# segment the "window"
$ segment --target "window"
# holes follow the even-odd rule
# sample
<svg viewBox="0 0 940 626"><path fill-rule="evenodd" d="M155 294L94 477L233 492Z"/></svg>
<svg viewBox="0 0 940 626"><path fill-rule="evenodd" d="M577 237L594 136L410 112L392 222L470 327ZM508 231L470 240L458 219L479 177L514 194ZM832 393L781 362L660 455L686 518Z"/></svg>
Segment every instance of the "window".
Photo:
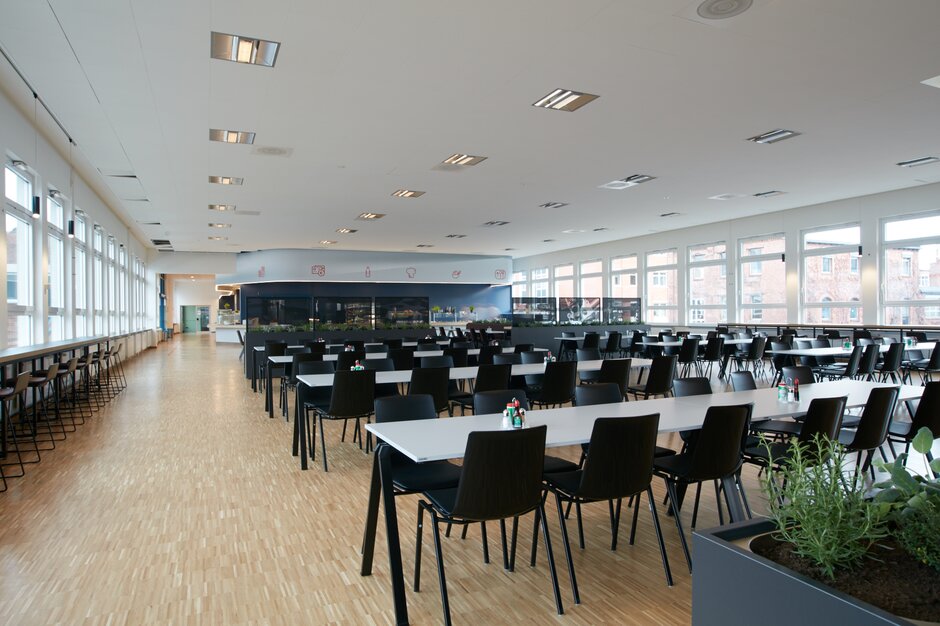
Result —
<svg viewBox="0 0 940 626"><path fill-rule="evenodd" d="M861 236L860 225L851 224L804 232L802 236L802 270L801 281L802 303L801 318L804 323L846 323L857 320L861 309L857 306L861 296L861 278L858 268L858 253ZM851 271L854 263L855 271Z"/></svg>
<svg viewBox="0 0 940 626"><path fill-rule="evenodd" d="M849 321L854 322L859 321L859 309L857 306L858 305L849 307Z"/></svg>
<svg viewBox="0 0 940 626"><path fill-rule="evenodd" d="M74 238L77 242L86 243L86 221L83 215L76 214L75 223L75 234Z"/></svg>
<svg viewBox="0 0 940 626"><path fill-rule="evenodd" d="M49 341L55 341L65 339L65 310L64 251L64 244L62 238L51 231L48 237L48 294L47 329Z"/></svg>
<svg viewBox="0 0 940 626"><path fill-rule="evenodd" d="M33 344L32 321L33 262L32 229L31 219L20 215L18 211L8 204L9 209L6 215L7 275L7 300L8 322L7 335L9 347Z"/></svg>
<svg viewBox="0 0 940 626"><path fill-rule="evenodd" d="M545 298L549 297L549 270L546 268L532 269L530 274L531 280L531 297L541 298Z"/></svg>
<svg viewBox="0 0 940 626"><path fill-rule="evenodd" d="M784 256L786 242L783 234L773 234L739 240L738 244L739 250L739 292L738 323L762 322L767 323L786 323L786 271Z"/></svg>
<svg viewBox="0 0 940 626"><path fill-rule="evenodd" d="M555 279L554 284L554 296L557 298L562 297L571 298L575 296L574 291L574 264L568 264L554 267L554 275Z"/></svg>
<svg viewBox="0 0 940 626"><path fill-rule="evenodd" d="M32 191L32 185L30 180L10 166L5 167L5 194L7 199L17 204L24 210L30 207Z"/></svg>
<svg viewBox="0 0 940 626"><path fill-rule="evenodd" d="M75 315L75 335L80 337L88 335L89 331L87 325L87 261L86 252L83 246L76 245L74 251L73 274L73 292Z"/></svg>
<svg viewBox="0 0 940 626"><path fill-rule="evenodd" d="M637 279L637 255L632 255L615 257L610 260L610 290L609 294L611 298L638 298Z"/></svg>
<svg viewBox="0 0 940 626"><path fill-rule="evenodd" d="M115 254L116 251L114 238L110 235L107 239L106 249L107 253L106 259L107 265L107 300L108 322L107 332L110 334L116 334L118 326L117 318L118 314Z"/></svg>
<svg viewBox="0 0 940 626"><path fill-rule="evenodd" d="M884 221L881 253L882 317L881 323L892 325L920 324L927 323L927 308L940 306L940 214L896 218Z"/></svg>
<svg viewBox="0 0 940 626"><path fill-rule="evenodd" d="M118 251L118 267L119 271L117 288L120 323L119 330L123 333L129 332L127 289L127 256L125 248L121 245Z"/></svg>
<svg viewBox="0 0 940 626"><path fill-rule="evenodd" d="M527 281L527 273L524 271L517 271L512 273L512 297L526 297L528 284Z"/></svg>
<svg viewBox="0 0 940 626"><path fill-rule="evenodd" d="M592 318L595 321L601 321L600 313L601 303L601 299L603 295L603 262L599 260L581 262L579 268L580 269L579 296L581 298L582 316L585 310L596 310L596 317Z"/></svg>
<svg viewBox="0 0 940 626"><path fill-rule="evenodd" d="M100 335L105 333L104 320L104 276L103 257L99 254L94 254L92 262L93 320L93 334Z"/></svg>
<svg viewBox="0 0 940 626"><path fill-rule="evenodd" d="M669 249L646 253L646 295L647 317L655 323L674 324L678 322L678 286L677 282L678 268L678 254L676 249Z"/></svg>
<svg viewBox="0 0 940 626"><path fill-rule="evenodd" d="M62 204L57 199L50 196L47 198L46 207L46 218L48 223L61 231L64 227L64 212Z"/></svg>
<svg viewBox="0 0 940 626"><path fill-rule="evenodd" d="M687 283L689 308L687 324L712 324L725 323L727 319L727 282L726 278L727 252L725 241L712 243L695 245L688 248L688 271L689 279Z"/></svg>

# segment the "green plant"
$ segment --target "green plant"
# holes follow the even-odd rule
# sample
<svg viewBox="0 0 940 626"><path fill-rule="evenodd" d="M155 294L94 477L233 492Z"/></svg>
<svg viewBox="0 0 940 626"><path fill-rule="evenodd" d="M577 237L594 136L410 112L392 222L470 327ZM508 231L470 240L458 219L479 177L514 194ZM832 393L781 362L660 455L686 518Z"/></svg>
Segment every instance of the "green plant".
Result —
<svg viewBox="0 0 940 626"><path fill-rule="evenodd" d="M837 570L851 568L860 562L873 544L887 534L884 516L879 508L864 499L864 486L845 479L842 468L847 454L842 446L823 437L816 437L813 442L802 444L795 441L791 444L789 458L780 461L780 471L766 473L762 480L764 492L768 496L770 516L776 526L779 537L792 544L795 553L813 562L825 577L833 579ZM777 484L776 477L782 478L781 484ZM764 442L766 449L771 450L770 445Z"/></svg>
<svg viewBox="0 0 940 626"><path fill-rule="evenodd" d="M906 466L908 456L906 452L898 456L892 464L876 461L876 466L889 474L889 479L874 485L882 489L875 497L875 502L897 527L897 537L903 548L922 562L940 571L940 480L910 473ZM919 430L912 442L913 449L920 454L929 454L933 444L933 433L925 427ZM933 474L940 474L940 459L935 459L929 464Z"/></svg>

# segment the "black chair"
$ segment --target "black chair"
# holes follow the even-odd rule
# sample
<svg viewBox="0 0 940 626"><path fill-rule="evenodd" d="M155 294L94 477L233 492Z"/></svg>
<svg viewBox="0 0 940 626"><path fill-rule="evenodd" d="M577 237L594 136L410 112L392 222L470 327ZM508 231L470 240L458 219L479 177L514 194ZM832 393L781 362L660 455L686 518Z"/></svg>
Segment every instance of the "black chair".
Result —
<svg viewBox="0 0 940 626"><path fill-rule="evenodd" d="M621 355L622 351L621 345L622 333L615 331L611 331L608 335L604 346L601 352L603 358L613 358Z"/></svg>
<svg viewBox="0 0 940 626"><path fill-rule="evenodd" d="M343 345L352 347L354 352L365 352L364 345L365 344L364 340L346 339L342 341Z"/></svg>
<svg viewBox="0 0 940 626"><path fill-rule="evenodd" d="M453 357L447 355L445 356L428 356L420 357L420 368L449 368L454 367Z"/></svg>
<svg viewBox="0 0 940 626"><path fill-rule="evenodd" d="M440 346L434 342L418 342L416 349L418 351L435 351L440 350Z"/></svg>
<svg viewBox="0 0 940 626"><path fill-rule="evenodd" d="M575 389L574 406L584 406L617 403L623 401L623 396L618 385L612 382L605 382L592 385L585 385L579 386Z"/></svg>
<svg viewBox="0 0 940 626"><path fill-rule="evenodd" d="M673 394L676 397L685 397L711 394L712 391L709 379L704 377L692 377L694 378L676 379L674 383ZM679 431L679 435L683 443L681 454L691 450L696 445L699 433L699 429Z"/></svg>
<svg viewBox="0 0 940 626"><path fill-rule="evenodd" d="M724 338L719 336L715 336L708 339L705 348L704 352L699 359L699 367L703 375L710 378L712 374L712 368L715 363L720 363L723 355L724 345ZM702 366L708 364L703 368Z"/></svg>
<svg viewBox="0 0 940 626"><path fill-rule="evenodd" d="M759 376L764 376L763 363L763 356L767 341L767 337L753 337L752 341L748 344L746 353L742 356L738 356L735 361L737 369L750 369L756 378Z"/></svg>
<svg viewBox="0 0 940 626"><path fill-rule="evenodd" d="M739 371L730 373L730 378L733 391L737 391L756 390L757 388L752 372L748 371Z"/></svg>
<svg viewBox="0 0 940 626"><path fill-rule="evenodd" d="M507 404L516 399L519 403L521 408L527 411L529 410L529 403L524 391L513 389L495 389L497 390L478 391L473 394L473 414L480 415L500 413L506 408Z"/></svg>
<svg viewBox="0 0 940 626"><path fill-rule="evenodd" d="M919 430L925 427L932 432L934 439L940 438L940 381L931 381L926 384L916 409L912 413L911 422L901 422L895 421L890 425L887 440L893 455L898 456L892 444L896 443L905 445L904 451L909 453L910 445ZM908 401L907 405L910 413L912 401ZM927 458L930 462L933 457L928 452Z"/></svg>
<svg viewBox="0 0 940 626"><path fill-rule="evenodd" d="M453 415L449 399L450 367L423 367L412 370L411 378L408 388L408 395L423 394L430 394L434 399L434 405L437 412L447 410L449 415Z"/></svg>
<svg viewBox="0 0 940 626"><path fill-rule="evenodd" d="M295 353L292 357L292 361L285 369L284 373L281 378L279 400L279 405L282 410L282 415L288 417L288 404L289 392L295 390L297 384L296 373L298 370L298 363L305 362L322 361L323 355L308 352L304 353Z"/></svg>
<svg viewBox="0 0 940 626"><path fill-rule="evenodd" d="M309 419L309 412L317 408L328 411L332 393L332 386L325 386L309 387L298 382L299 398L300 409L303 413L303 419ZM335 370L334 362L326 361L302 361L297 364L297 371L295 376L304 375L333 374ZM313 435L314 431L309 426L305 429L308 435ZM313 450L312 443L307 449Z"/></svg>
<svg viewBox="0 0 940 626"><path fill-rule="evenodd" d="M629 384L629 378L632 367L632 358L619 358L617 359L606 359L602 362L601 367L595 384L612 383L616 383L621 393L621 399L625 398Z"/></svg>
<svg viewBox="0 0 940 626"><path fill-rule="evenodd" d="M885 383L890 376L892 383L904 384L905 380L901 367L904 345L899 343L891 343L883 358L882 363L876 365L876 372L880 373L880 381Z"/></svg>
<svg viewBox="0 0 940 626"><path fill-rule="evenodd" d="M355 366L356 362L360 362L360 363L366 359L366 354L364 351L355 350L351 351L346 351L338 353L336 361L336 370L349 370Z"/></svg>
<svg viewBox="0 0 940 626"><path fill-rule="evenodd" d="M805 365L797 366L784 366L782 369L783 381L788 384L794 384L798 381L800 385L812 384L815 380L814 374L811 368Z"/></svg>
<svg viewBox="0 0 940 626"><path fill-rule="evenodd" d="M844 378L854 379L858 374L859 369L864 348L860 346L854 346L848 360L845 364L835 364L819 366L815 371L818 377L833 380Z"/></svg>
<svg viewBox="0 0 940 626"><path fill-rule="evenodd" d="M562 339L559 344L558 353L558 360L564 360L573 358L578 347L578 341L572 339L574 338L576 333L569 331L562 331L561 335L564 339L569 337L573 340L568 340Z"/></svg>
<svg viewBox="0 0 940 626"><path fill-rule="evenodd" d="M719 524L724 524L719 496L719 481L730 477L734 477L742 496L744 491L737 478L742 462L742 450L753 408L752 404L738 405L712 406L708 409L699 434L697 444L688 453L656 458L653 463L655 473L664 479L671 507L685 557L691 573L692 563L679 513L681 501L678 496L677 485L697 485L695 505L693 509L692 523L693 529L696 522L701 483L714 480L719 514ZM726 503L731 496L725 492Z"/></svg>
<svg viewBox="0 0 940 626"><path fill-rule="evenodd" d="M17 478L25 475L25 465L39 463L41 459L40 449L35 438L35 424L30 424L28 431L19 431L13 421L12 404L15 398L19 403L20 409L20 421L24 420L25 395L33 372L27 371L17 375L16 379L10 382L10 386L0 388L0 436L8 447L4 451L5 455L0 463L0 476L2 480L3 491L7 490L6 478ZM33 444L31 449L21 450L21 439L24 433ZM35 460L23 460L23 452L35 456ZM15 473L6 473L5 467L16 467ZM12 460L15 454L16 460Z"/></svg>
<svg viewBox="0 0 940 626"><path fill-rule="evenodd" d="M452 359L452 367L468 367L468 348L459 348L451 346L443 348L443 355Z"/></svg>
<svg viewBox="0 0 940 626"><path fill-rule="evenodd" d="M367 358L372 358L368 355L376 354L380 354L385 355L389 349L383 344L379 344L371 343L364 346L364 350L367 355Z"/></svg>
<svg viewBox="0 0 940 626"><path fill-rule="evenodd" d="M563 609L542 497L542 460L545 450L546 426L540 426L521 430L472 432L468 437L458 487L450 489L426 491L418 506L414 588L416 592L420 590L420 571L424 513L428 512L431 518L444 620L450 626L451 620L439 527L441 523L462 525L499 519L504 526L506 518L513 518L513 555L508 564L511 571L514 566L515 539L519 516L536 511L536 523L541 523L544 535L557 612L563 615Z"/></svg>
<svg viewBox="0 0 940 626"><path fill-rule="evenodd" d="M874 481L874 471L871 464L875 449L880 449L884 445L896 406L900 389L896 387L882 387L871 390L867 401L855 430L842 430L839 435L839 441L845 446L847 451L857 453L856 468L853 484L857 481L859 474L872 469L872 477ZM887 458L882 449L882 456L887 462Z"/></svg>
<svg viewBox="0 0 940 626"><path fill-rule="evenodd" d="M538 406L544 407L558 406L572 401L577 383L577 363L570 361L557 361L546 363L542 387L538 390L536 395L529 399L534 408Z"/></svg>
<svg viewBox="0 0 940 626"><path fill-rule="evenodd" d="M774 369L775 375L770 386L775 386L784 381L783 374L783 368L790 362L790 357L784 354L779 354L780 351L789 350L789 345L782 341L778 342L770 342L772 354L771 359L771 364Z"/></svg>
<svg viewBox="0 0 940 626"><path fill-rule="evenodd" d="M589 331L584 333L584 337L582 341L582 349L599 349L599 340L600 338L598 333Z"/></svg>
<svg viewBox="0 0 940 626"><path fill-rule="evenodd" d="M361 370L357 371L338 369L334 374L331 397L329 406L325 411L320 407L313 407L319 422L324 471L328 471L324 431L323 424L325 420L344 420L344 432L346 420L356 419L356 433L361 449L362 443L360 424L362 418L368 420L374 409L375 379L375 370ZM311 456L315 459L315 445L311 445Z"/></svg>
<svg viewBox="0 0 940 626"><path fill-rule="evenodd" d="M684 338L677 357L677 366L681 365L679 372L679 378L688 377L693 368L698 376L702 375L698 360L699 342L699 337Z"/></svg>
<svg viewBox="0 0 940 626"><path fill-rule="evenodd" d="M601 360L602 356L598 348L588 349L582 349L576 349L576 362ZM587 371L585 372L579 372L579 378L581 383L591 383L599 381L599 371Z"/></svg>
<svg viewBox="0 0 940 626"><path fill-rule="evenodd" d="M821 372L827 368L837 366L835 357L831 355L822 355L815 357L816 364L813 368L815 374L817 374L817 378L822 379L822 375ZM827 337L822 337L815 340L811 341L812 348L817 349L832 348L831 340Z"/></svg>
<svg viewBox="0 0 940 626"><path fill-rule="evenodd" d="M860 380L874 381L878 359L880 355L880 345L872 343L865 346L859 366L857 376Z"/></svg>
<svg viewBox="0 0 940 626"><path fill-rule="evenodd" d="M571 472L547 474L544 479L549 489L555 496L574 601L580 604L580 599L562 502L574 503L576 507L580 548L585 549L580 505L608 500L611 514L611 549L616 551L622 500L646 493L668 586L672 586L672 578L651 486L655 444L658 430L659 414L643 416L595 419L590 444L591 453L585 461L583 468ZM639 500L635 504L629 544L634 545L639 505ZM612 503L616 499L616 511Z"/></svg>
<svg viewBox="0 0 940 626"><path fill-rule="evenodd" d="M400 338L386 338L381 341L387 348L388 352L389 351L403 348L403 340Z"/></svg>
<svg viewBox="0 0 940 626"><path fill-rule="evenodd" d="M509 388L511 365L505 364L479 365L476 376L470 392L463 391L456 394L450 394L450 403L461 406L461 415L465 414L465 410L468 406L473 410L475 393L497 390L505 390Z"/></svg>
<svg viewBox="0 0 940 626"><path fill-rule="evenodd" d="M544 375L540 373L538 374L528 374L524 376L525 388L529 393L535 393L542 387ZM522 364L536 364L543 363L545 358L545 352L532 350L534 351L526 351L519 353Z"/></svg>
<svg viewBox="0 0 940 626"><path fill-rule="evenodd" d="M940 372L940 343L937 343L931 352L930 357L926 359L915 360L910 362L909 369L912 371L916 371L920 372L922 384L925 384L931 381L933 373Z"/></svg>
<svg viewBox="0 0 940 626"><path fill-rule="evenodd" d="M493 364L502 365L518 365L522 364L522 354L507 352L507 353L492 354L492 360ZM509 388L527 392L526 377L521 375L514 375L510 377Z"/></svg>
<svg viewBox="0 0 940 626"><path fill-rule="evenodd" d="M677 356L660 356L653 359L649 374L645 386L629 386L628 393L633 394L635 398L639 398L641 393L645 400L652 396L662 395L667 397L672 393L673 383L675 377L677 362Z"/></svg>
<svg viewBox="0 0 940 626"><path fill-rule="evenodd" d="M847 400L846 396L832 398L817 398L812 401L802 422L796 441L800 446L807 446L814 441L817 437L835 440L840 428ZM792 453L791 442L767 442L749 446L745 452L748 461L759 466L773 470L781 467L788 463Z"/></svg>
<svg viewBox="0 0 940 626"><path fill-rule="evenodd" d="M383 371L394 371L394 360L387 358L368 358L360 363L366 370ZM376 383L375 388L375 399L400 395L398 383Z"/></svg>
<svg viewBox="0 0 940 626"><path fill-rule="evenodd" d="M288 344L284 341L270 340L265 340L265 349L260 359L260 364L259 368L260 374L260 382L262 389L266 383L266 373L268 362L268 357L277 356L285 356ZM282 370L284 366L274 366ZM256 362L258 362L258 357L256 356Z"/></svg>
<svg viewBox="0 0 940 626"><path fill-rule="evenodd" d="M534 344L528 343L521 343L514 346L513 352L518 353L529 352L534 350Z"/></svg>
<svg viewBox="0 0 940 626"><path fill-rule="evenodd" d="M403 348L393 348L388 351L388 358L392 359L394 363L396 371L401 370L412 370L415 366L414 348L408 347Z"/></svg>

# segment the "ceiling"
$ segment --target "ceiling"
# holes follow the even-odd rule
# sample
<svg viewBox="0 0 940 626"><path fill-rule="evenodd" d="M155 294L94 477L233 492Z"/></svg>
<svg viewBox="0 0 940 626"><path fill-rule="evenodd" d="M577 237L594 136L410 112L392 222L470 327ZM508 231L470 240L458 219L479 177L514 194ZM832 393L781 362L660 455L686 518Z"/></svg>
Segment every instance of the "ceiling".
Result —
<svg viewBox="0 0 940 626"><path fill-rule="evenodd" d="M528 255L940 181L940 164L904 169L895 162L940 154L940 90L920 82L940 74L940 1L755 0L751 8L733 19L707 20L697 17L698 0L481 0L473 3L332 1L50 0L43 2L4 2L0 44L74 138L85 160L101 172L135 177L102 176L120 215L143 239L169 239L176 251L235 251L274 248L318 248L321 240L337 240L336 249ZM274 69L209 59L210 31L264 38L282 43ZM576 112L552 111L530 105L558 87L601 96ZM208 128L254 131L254 146L209 142ZM745 139L778 128L794 129L802 135L768 146ZM654 181L623 190L600 189L599 185L635 174L656 176ZM440 167L454 152L488 157L476 167ZM208 175L244 177L244 186L210 185ZM235 204L234 215L208 211L209 203ZM426 191L420 198L392 197L401 188ZM356 221L366 211L388 214L381 221ZM769 199L752 197L769 189L787 192ZM509 221L505 227L482 227L490 220ZM209 229L209 222L231 223L231 228ZM721 193L743 196L727 200L708 199ZM272 148L286 148L287 155L262 154ZM562 208L540 209L547 202L568 203Z"/></svg>

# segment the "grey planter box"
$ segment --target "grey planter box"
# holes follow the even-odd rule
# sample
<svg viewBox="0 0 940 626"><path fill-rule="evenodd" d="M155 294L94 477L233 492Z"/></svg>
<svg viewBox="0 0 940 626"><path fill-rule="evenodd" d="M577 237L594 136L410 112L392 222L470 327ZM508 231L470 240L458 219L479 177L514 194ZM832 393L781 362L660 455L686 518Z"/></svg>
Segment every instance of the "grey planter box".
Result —
<svg viewBox="0 0 940 626"><path fill-rule="evenodd" d="M731 542L754 537L774 530L774 524L765 518L750 520L713 529L695 531L693 535L694 563L692 593L692 624L698 626L722 625L803 626L849 624L856 626L912 625L911 621L895 616L757 555Z"/></svg>

